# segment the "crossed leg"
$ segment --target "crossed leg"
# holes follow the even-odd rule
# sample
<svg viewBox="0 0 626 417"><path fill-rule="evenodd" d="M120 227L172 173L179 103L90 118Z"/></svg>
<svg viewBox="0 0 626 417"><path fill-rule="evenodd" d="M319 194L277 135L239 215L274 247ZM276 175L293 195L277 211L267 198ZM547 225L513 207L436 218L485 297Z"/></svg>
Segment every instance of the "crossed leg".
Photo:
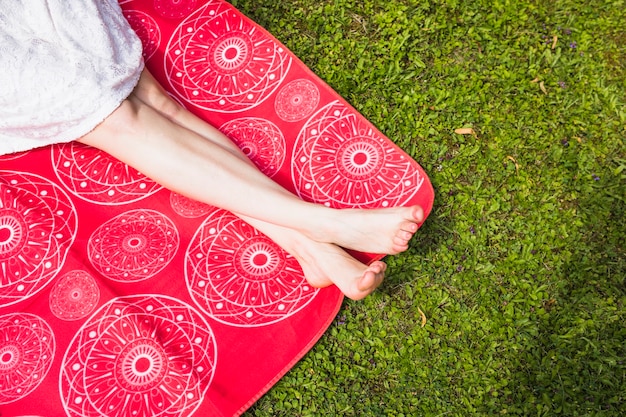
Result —
<svg viewBox="0 0 626 417"><path fill-rule="evenodd" d="M310 284L319 287L334 283L350 298L361 299L372 291L382 282L386 265L380 261L367 266L358 262L337 245L368 252L393 254L405 250L423 215L419 206L379 210L335 210L302 201L263 175L231 141L218 131L182 108L169 98L146 70L135 91L115 112L81 141L105 151L139 170L164 186L189 197L230 210L274 240L299 261Z"/></svg>
<svg viewBox="0 0 626 417"><path fill-rule="evenodd" d="M309 284L319 288L334 284L347 296L352 299L362 299L382 283L387 264L377 261L368 266L358 261L336 245L313 241L298 231L239 214L238 216L269 237L297 259ZM144 72L142 79L134 92L136 97L172 121L216 143L240 158L243 162L254 165L233 142L212 126L185 110L171 99L149 72Z"/></svg>

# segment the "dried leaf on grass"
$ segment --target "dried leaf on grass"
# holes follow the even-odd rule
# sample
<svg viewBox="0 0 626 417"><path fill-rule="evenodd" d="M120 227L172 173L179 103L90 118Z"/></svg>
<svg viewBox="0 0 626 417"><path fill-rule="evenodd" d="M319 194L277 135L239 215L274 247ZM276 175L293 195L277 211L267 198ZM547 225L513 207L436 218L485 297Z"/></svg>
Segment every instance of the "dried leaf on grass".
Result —
<svg viewBox="0 0 626 417"><path fill-rule="evenodd" d="M509 155L506 157L509 161L510 159L514 164L517 172L518 170L519 172L519 165L514 157L513 157Z"/></svg>
<svg viewBox="0 0 626 417"><path fill-rule="evenodd" d="M418 306L418 312L420 313L421 321L421 327L424 327L426 325L427 319L425 314Z"/></svg>
<svg viewBox="0 0 626 417"><path fill-rule="evenodd" d="M458 128L453 131L457 134L462 135L475 135L475 131L471 128Z"/></svg>

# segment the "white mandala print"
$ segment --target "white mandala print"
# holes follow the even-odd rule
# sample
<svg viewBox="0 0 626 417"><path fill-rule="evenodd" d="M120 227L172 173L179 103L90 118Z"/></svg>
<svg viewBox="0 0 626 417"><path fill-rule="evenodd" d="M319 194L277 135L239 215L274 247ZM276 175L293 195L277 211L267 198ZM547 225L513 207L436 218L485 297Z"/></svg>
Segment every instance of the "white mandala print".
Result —
<svg viewBox="0 0 626 417"><path fill-rule="evenodd" d="M204 216L212 210L212 206L206 204L198 201L173 192L170 193L170 205L175 212L182 217L189 218L196 218Z"/></svg>
<svg viewBox="0 0 626 417"><path fill-rule="evenodd" d="M75 209L71 201L62 189L44 178L33 174L10 171L0 171L0 271L0 306L10 305L26 299L37 293L49 283L63 266L69 249L75 238L77 227L77 218Z"/></svg>
<svg viewBox="0 0 626 417"><path fill-rule="evenodd" d="M89 202L105 205L120 205L138 201L151 195L160 190L162 187L138 171L104 152L74 141L69 143L54 145L52 149L53 166L59 181L75 195Z"/></svg>
<svg viewBox="0 0 626 417"><path fill-rule="evenodd" d="M95 279L85 271L79 270L74 270L65 274L56 282L51 291L49 297L49 306L52 313L58 318L62 320L77 320L85 317L91 313L97 306L100 296L100 291L97 283Z"/></svg>
<svg viewBox="0 0 626 417"><path fill-rule="evenodd" d="M178 232L173 222L163 214L153 210L139 209L126 212L119 215L103 224L93 233L88 242L88 257L95 269L108 279L120 282L135 282L149 279L165 268L170 262L178 249L179 241Z"/></svg>
<svg viewBox="0 0 626 417"><path fill-rule="evenodd" d="M256 166L266 175L270 177L274 176L280 169L284 163L286 151L286 145L284 137L280 129L273 123L265 119L248 117L232 120L224 124L219 130L229 137Z"/></svg>
<svg viewBox="0 0 626 417"><path fill-rule="evenodd" d="M278 322L294 314L306 306L319 291L308 285L296 260L285 252L267 237L229 212L219 209L215 209L195 234L186 253L185 270L187 286L194 301L212 318L226 324L244 327L254 327Z"/></svg>
<svg viewBox="0 0 626 417"><path fill-rule="evenodd" d="M113 299L96 311L80 329L70 343L62 361L59 385L62 403L68 416L75 417L129 416L134 417L175 417L192 415L201 403L212 380L217 358L217 350L214 336L208 324L195 309L181 301L170 297L155 295L137 295Z"/></svg>
<svg viewBox="0 0 626 417"><path fill-rule="evenodd" d="M253 108L268 98L279 86L289 69L291 61L288 51L269 38L257 27L235 11L225 2L212 1L200 8L183 21L174 33L166 49L165 71L172 87L183 99L203 109L220 112L239 112Z"/></svg>
<svg viewBox="0 0 626 417"><path fill-rule="evenodd" d="M424 180L412 160L392 145L355 112L339 102L333 102L320 110L306 123L295 142L292 160L292 178L298 194L304 199L336 208L368 208L400 206L414 196Z"/></svg>
<svg viewBox="0 0 626 417"><path fill-rule="evenodd" d="M318 87L311 81L304 79L298 79L288 83L281 88L275 99L275 110L277 115L282 119L288 122L296 122L306 118L317 108L320 100L320 93Z"/></svg>
<svg viewBox="0 0 626 417"><path fill-rule="evenodd" d="M162 16L166 18L174 19L181 18L188 15L189 13L193 11L197 3L197 0L154 0L154 9Z"/></svg>
<svg viewBox="0 0 626 417"><path fill-rule="evenodd" d="M148 61L156 51L157 51L161 41L161 32L159 27L155 20L152 17L145 13L137 10L124 10L123 14L131 27L136 33L142 43L143 49L143 55L144 61Z"/></svg>
<svg viewBox="0 0 626 417"><path fill-rule="evenodd" d="M37 388L49 371L54 358L55 348L55 339L51 328L45 321L36 315L25 313L14 313L0 316L0 405L16 401L24 397Z"/></svg>
<svg viewBox="0 0 626 417"><path fill-rule="evenodd" d="M22 152L1 155L0 156L0 162L3 161L7 161L17 159L26 155L30 153L32 151L24 151Z"/></svg>

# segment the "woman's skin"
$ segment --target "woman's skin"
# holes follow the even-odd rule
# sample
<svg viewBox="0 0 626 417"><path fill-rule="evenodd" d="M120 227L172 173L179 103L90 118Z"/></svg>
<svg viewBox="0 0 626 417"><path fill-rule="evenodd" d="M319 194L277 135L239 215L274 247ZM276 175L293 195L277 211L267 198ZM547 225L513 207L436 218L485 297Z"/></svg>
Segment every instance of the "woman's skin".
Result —
<svg viewBox="0 0 626 417"><path fill-rule="evenodd" d="M79 141L105 151L173 191L202 202L229 210L270 238L298 260L309 283L316 288L334 284L350 299L362 299L376 289L383 281L386 264L378 260L367 266L353 258L343 248L370 253L397 254L407 249L409 241L423 219L423 210L418 206L366 210L356 209L333 209L317 204L306 202L286 190L258 170L230 139L180 106L165 92L148 71L144 70L139 82L132 94L102 123Z"/></svg>

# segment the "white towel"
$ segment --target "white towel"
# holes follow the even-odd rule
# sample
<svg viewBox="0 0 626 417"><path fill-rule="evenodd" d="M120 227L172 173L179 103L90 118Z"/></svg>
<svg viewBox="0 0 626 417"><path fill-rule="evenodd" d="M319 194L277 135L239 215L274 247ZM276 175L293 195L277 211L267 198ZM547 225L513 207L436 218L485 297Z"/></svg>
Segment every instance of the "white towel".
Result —
<svg viewBox="0 0 626 417"><path fill-rule="evenodd" d="M143 69L142 48L141 42L125 19L116 0L0 0L0 154L12 153L55 143L75 140L89 132L110 115L133 90Z"/></svg>

